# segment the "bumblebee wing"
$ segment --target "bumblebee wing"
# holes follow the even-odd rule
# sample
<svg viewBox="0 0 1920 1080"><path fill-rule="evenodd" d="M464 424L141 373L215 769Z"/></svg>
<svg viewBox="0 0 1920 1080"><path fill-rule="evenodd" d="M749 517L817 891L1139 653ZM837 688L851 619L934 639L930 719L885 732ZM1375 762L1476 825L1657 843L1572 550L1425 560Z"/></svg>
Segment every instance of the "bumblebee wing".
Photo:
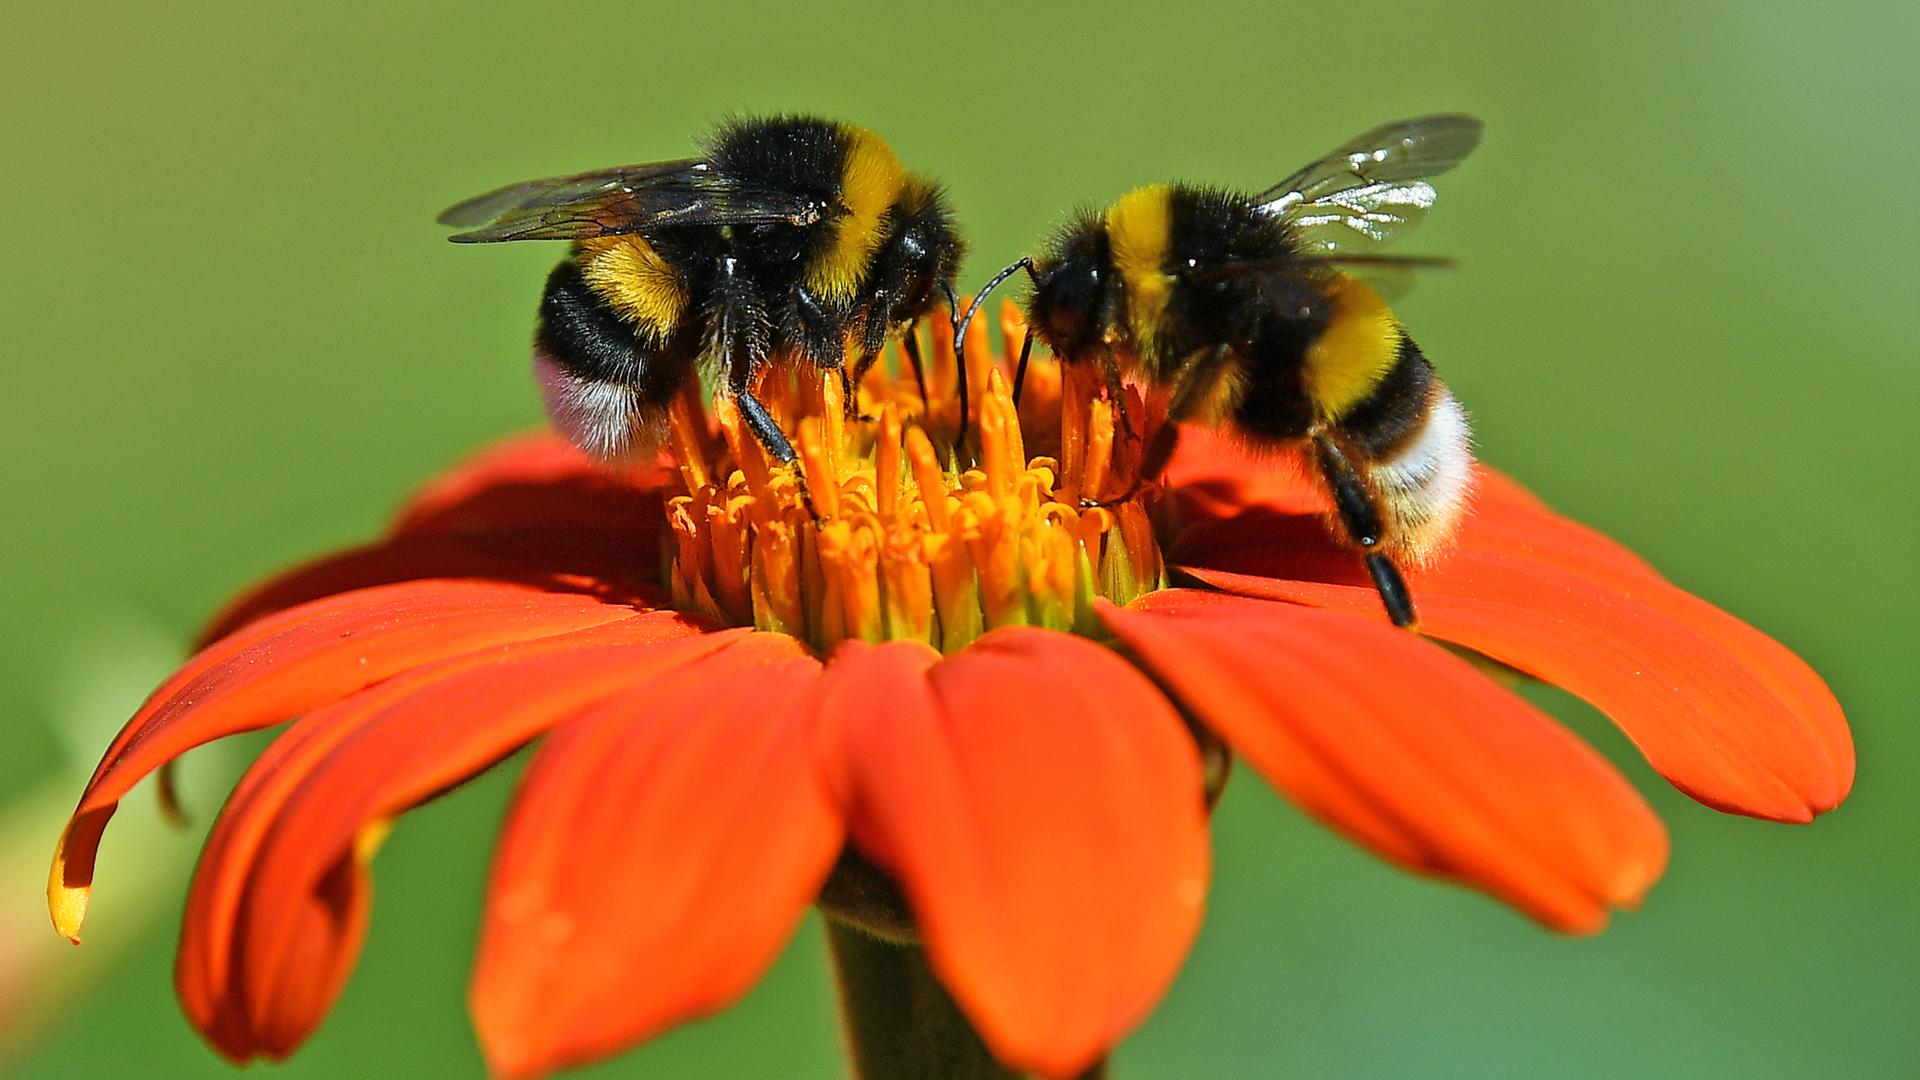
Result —
<svg viewBox="0 0 1920 1080"><path fill-rule="evenodd" d="M1440 175L1458 165L1481 141L1484 125L1475 118L1460 114L1438 114L1392 122L1358 135L1254 197L1254 201L1278 212L1300 202L1311 202L1342 191L1384 183L1415 181Z"/></svg>
<svg viewBox="0 0 1920 1080"><path fill-rule="evenodd" d="M624 183L642 183L662 177L684 173L700 163L696 160L687 159L640 165L621 166L588 172L519 182L467 199L443 211L437 218L438 223L451 226L470 227L485 224L510 210L557 205L590 197L610 191Z"/></svg>
<svg viewBox="0 0 1920 1080"><path fill-rule="evenodd" d="M461 202L438 215L440 223L468 229L449 238L458 243L480 243L540 239L574 239L634 232L661 226L772 223L808 224L818 219L824 207L804 196L742 181L714 172L706 161L690 159L621 167L517 183Z"/></svg>
<svg viewBox="0 0 1920 1080"><path fill-rule="evenodd" d="M1270 278L1277 272L1287 275L1295 274L1304 267L1320 267L1362 280L1389 302L1403 297L1413 290L1417 270L1452 269L1453 260L1441 257L1388 254L1350 253L1290 255L1272 259L1228 261L1204 270L1189 272L1189 276L1201 280L1236 276Z"/></svg>
<svg viewBox="0 0 1920 1080"><path fill-rule="evenodd" d="M1478 119L1458 114L1440 114L1393 122L1357 136L1256 196L1253 201L1264 211L1281 218L1295 229L1306 253L1333 254L1371 250L1393 242L1420 222L1435 201L1435 189L1426 181L1455 167L1479 144L1484 127Z"/></svg>
<svg viewBox="0 0 1920 1080"><path fill-rule="evenodd" d="M1414 290L1417 279L1415 267L1404 264L1380 263L1355 266L1341 266L1340 271L1363 282L1390 305L1404 299Z"/></svg>

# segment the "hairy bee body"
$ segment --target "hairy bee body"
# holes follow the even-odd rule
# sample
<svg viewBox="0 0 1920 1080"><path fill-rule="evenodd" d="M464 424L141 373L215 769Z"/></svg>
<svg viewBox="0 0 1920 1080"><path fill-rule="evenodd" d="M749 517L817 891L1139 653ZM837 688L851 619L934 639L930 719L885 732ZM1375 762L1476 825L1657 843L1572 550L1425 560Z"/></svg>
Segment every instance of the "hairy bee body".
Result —
<svg viewBox="0 0 1920 1080"><path fill-rule="evenodd" d="M1183 425L1198 424L1222 430L1257 448L1306 449L1331 499L1330 533L1358 552L1392 622L1412 626L1417 615L1399 566L1425 562L1448 541L1465 507L1473 475L1465 414L1381 296L1354 270L1365 265L1378 274L1440 260L1377 254L1421 221L1436 199L1429 179L1456 167L1481 142L1482 124L1468 115L1436 114L1391 122L1359 134L1255 195L1176 182L1133 189L1102 211L1080 214L1057 232L1039 256L1020 259L990 281L988 291L1021 268L1030 275L1028 346L1036 336L1066 365L1098 365L1113 395L1127 378L1167 393L1167 417L1145 449L1135 483L1155 478L1168 463Z"/></svg>
<svg viewBox="0 0 1920 1080"><path fill-rule="evenodd" d="M754 397L755 378L768 363L807 362L827 369L842 366L850 346L869 356L927 312L950 285L963 247L939 188L906 172L888 145L865 129L812 117L777 117L731 122L709 139L701 158L528 182L469 200L442 215L450 224L485 224L455 240L570 239L570 252L548 278L535 335L535 366L552 418L577 444L600 456L617 456L656 443L671 400L704 363L714 366L720 392L734 398L750 428L779 460L792 460L791 444Z"/></svg>
<svg viewBox="0 0 1920 1080"><path fill-rule="evenodd" d="M1221 428L1258 447L1313 446L1342 513L1336 534L1361 549L1417 563L1444 541L1463 507L1470 475L1466 416L1383 300L1365 283L1307 255L1287 222L1262 210L1250 196L1181 183L1136 188L1106 210L1071 222L1037 261L1029 314L1038 335L1066 362L1111 362L1119 375L1172 389L1171 419Z"/></svg>

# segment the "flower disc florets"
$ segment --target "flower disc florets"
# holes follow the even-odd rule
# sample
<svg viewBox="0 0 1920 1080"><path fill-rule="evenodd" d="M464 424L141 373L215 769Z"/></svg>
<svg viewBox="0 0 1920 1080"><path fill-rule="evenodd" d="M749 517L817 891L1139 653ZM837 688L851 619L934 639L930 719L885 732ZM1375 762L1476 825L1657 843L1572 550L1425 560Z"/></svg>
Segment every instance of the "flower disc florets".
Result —
<svg viewBox="0 0 1920 1080"><path fill-rule="evenodd" d="M1087 373L1035 365L1016 406L1008 357L990 353L983 326L967 344L971 423L957 449L954 433L962 429L952 331L936 323L924 390L898 357L874 366L848 401L839 374L797 364L769 370L759 394L795 441L805 477L774 464L731 406L690 388L673 406L670 449L687 492L668 501L667 580L677 606L728 622L784 632L825 650L846 639L922 641L950 653L988 630L1015 624L1092 632L1096 596L1123 604L1166 583L1164 567L1149 516L1150 488L1132 482L1141 456L1142 400L1113 401ZM1025 329L1011 307L1000 318L1008 341L1019 341Z"/></svg>

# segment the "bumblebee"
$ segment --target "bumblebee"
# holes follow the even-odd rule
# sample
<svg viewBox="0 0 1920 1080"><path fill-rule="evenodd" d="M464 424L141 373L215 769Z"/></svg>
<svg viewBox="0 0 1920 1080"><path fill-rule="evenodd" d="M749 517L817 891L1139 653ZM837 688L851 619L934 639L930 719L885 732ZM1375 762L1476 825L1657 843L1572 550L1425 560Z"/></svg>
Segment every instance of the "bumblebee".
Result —
<svg viewBox="0 0 1920 1080"><path fill-rule="evenodd" d="M569 253L547 280L538 315L533 359L549 416L583 450L609 459L650 448L660 440L671 398L704 365L773 459L793 462L793 445L756 396L756 379L771 362L806 362L842 372L850 345L859 347L862 370L897 335L918 370L911 329L943 295L951 306L952 282L964 247L939 187L905 171L888 145L864 129L815 117L776 117L730 121L705 140L703 156L517 183L459 203L440 214L440 223L467 229L450 238L461 243L559 239L573 241Z"/></svg>
<svg viewBox="0 0 1920 1080"><path fill-rule="evenodd" d="M1483 125L1466 115L1436 115L1392 123L1363 133L1257 195L1174 182L1134 189L1101 213L1082 215L1057 233L1040 258L1015 262L988 287L1023 268L1032 276L1029 327L1065 364L1098 363L1116 397L1122 377L1168 391L1168 419L1149 443L1139 475L1150 481L1166 466L1183 422L1219 427L1260 448L1307 447L1333 502L1330 529L1361 554L1392 622L1411 626L1416 612L1397 564L1418 563L1447 539L1461 514L1470 482L1469 428L1464 412L1368 279L1431 261L1373 254L1418 224L1435 201L1428 179L1454 167L1479 144Z"/></svg>

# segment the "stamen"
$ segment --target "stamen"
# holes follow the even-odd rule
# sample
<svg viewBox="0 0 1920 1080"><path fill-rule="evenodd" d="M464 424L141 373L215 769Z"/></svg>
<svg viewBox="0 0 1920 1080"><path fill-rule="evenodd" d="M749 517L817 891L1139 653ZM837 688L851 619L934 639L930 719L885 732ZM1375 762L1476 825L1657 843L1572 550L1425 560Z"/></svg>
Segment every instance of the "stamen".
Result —
<svg viewBox="0 0 1920 1080"><path fill-rule="evenodd" d="M671 440L670 450L682 474L683 483L689 491L698 491L709 483L707 464L712 457L711 441L701 400L701 390L697 380L689 380L669 405L668 424Z"/></svg>
<svg viewBox="0 0 1920 1080"><path fill-rule="evenodd" d="M881 562L886 610L886 632L889 637L939 644L935 621L932 569L922 553L920 541L910 530L899 529L887 536L882 547Z"/></svg>
<svg viewBox="0 0 1920 1080"><path fill-rule="evenodd" d="M951 528L951 520L947 497L947 488L931 442L923 429L916 427L906 433L906 447L919 497L926 509L930 525L936 533L947 533Z"/></svg>
<svg viewBox="0 0 1920 1080"><path fill-rule="evenodd" d="M1003 409L1000 405L1005 389L1000 383L996 372L990 394L982 401L978 424L981 447L980 463L986 479L987 492L995 502L1008 498L1012 492L1015 476L1023 468L1024 459L1018 456L1018 419L1011 416L1012 410L1010 404Z"/></svg>
<svg viewBox="0 0 1920 1080"><path fill-rule="evenodd" d="M709 557L710 573L709 581L722 607L731 617L728 621L738 621L751 616L752 604L747 577L751 557L748 497L735 497L719 505L709 504L707 508L707 534L710 539Z"/></svg>
<svg viewBox="0 0 1920 1080"><path fill-rule="evenodd" d="M1088 413L1100 390L1100 380L1088 363L1062 367L1062 391L1059 405L1060 427L1060 457L1063 499L1077 504L1083 496L1088 434Z"/></svg>
<svg viewBox="0 0 1920 1080"><path fill-rule="evenodd" d="M930 384L928 390L932 406L923 419L938 432L957 431L958 413L957 390L957 362L955 353L953 328L942 320L930 320L930 353L927 373Z"/></svg>
<svg viewBox="0 0 1920 1080"><path fill-rule="evenodd" d="M1087 440L1082 485L1082 498L1099 501L1106 484L1114 440L1114 412L1111 404L1103 399L1096 399L1090 403L1088 413Z"/></svg>
<svg viewBox="0 0 1920 1080"><path fill-rule="evenodd" d="M880 434L875 446L875 502L880 519L891 524L898 516L901 496L902 432L898 409L890 402L883 407L880 418Z"/></svg>
<svg viewBox="0 0 1920 1080"><path fill-rule="evenodd" d="M807 418L817 422L823 429L821 433L822 446L827 455L824 470L816 474L810 467L807 475L821 475L823 487L831 487L838 483L840 470L838 458L846 439L846 414L844 396L838 374L812 367L810 374L811 387L817 400L817 409Z"/></svg>
<svg viewBox="0 0 1920 1080"><path fill-rule="evenodd" d="M740 469L748 489L756 499L769 500L773 498L768 467L759 443L744 430L744 424L736 406L724 396L715 402L715 413L731 459Z"/></svg>
<svg viewBox="0 0 1920 1080"><path fill-rule="evenodd" d="M823 417L809 416L800 421L798 435L798 449L807 477L817 478L810 486L816 511L821 517L831 520L840 514L839 487L836 476L837 472L827 437L823 435Z"/></svg>

